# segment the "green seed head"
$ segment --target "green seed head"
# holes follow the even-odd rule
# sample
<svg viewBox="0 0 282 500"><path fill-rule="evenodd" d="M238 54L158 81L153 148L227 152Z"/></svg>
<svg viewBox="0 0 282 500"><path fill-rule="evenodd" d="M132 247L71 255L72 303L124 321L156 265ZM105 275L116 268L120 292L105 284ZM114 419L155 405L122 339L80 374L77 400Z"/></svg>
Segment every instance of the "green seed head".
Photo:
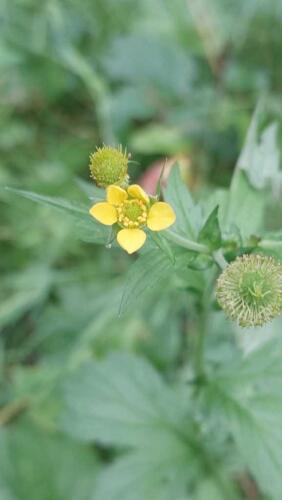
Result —
<svg viewBox="0 0 282 500"><path fill-rule="evenodd" d="M97 185L105 188L110 185L126 186L128 182L128 157L125 152L124 154L121 148L118 149L107 146L102 147L104 148L98 148L96 152L90 155L90 167L91 175Z"/></svg>
<svg viewBox="0 0 282 500"><path fill-rule="evenodd" d="M272 257L258 254L243 255L227 266L218 279L216 290L217 299L219 304L229 317L243 327L261 326L270 321L277 315L282 312L282 267L280 263Z"/></svg>

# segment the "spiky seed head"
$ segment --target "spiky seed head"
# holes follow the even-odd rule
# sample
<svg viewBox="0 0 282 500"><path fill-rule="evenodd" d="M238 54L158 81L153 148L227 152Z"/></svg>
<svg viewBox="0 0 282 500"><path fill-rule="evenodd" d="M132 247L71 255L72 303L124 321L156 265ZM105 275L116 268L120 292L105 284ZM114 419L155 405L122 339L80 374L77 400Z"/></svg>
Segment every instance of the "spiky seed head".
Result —
<svg viewBox="0 0 282 500"><path fill-rule="evenodd" d="M95 152L90 155L90 169L91 175L97 185L97 186L105 188L110 185L117 185L125 187L128 182L128 156L125 151L123 154L121 147L115 148L108 146L103 146L102 148L98 148Z"/></svg>
<svg viewBox="0 0 282 500"><path fill-rule="evenodd" d="M248 327L261 326L269 322L282 311L282 264L276 259L269 256L258 254L251 254L239 257L233 262L227 266L218 278L216 289L216 295L219 304L228 316L242 327Z"/></svg>

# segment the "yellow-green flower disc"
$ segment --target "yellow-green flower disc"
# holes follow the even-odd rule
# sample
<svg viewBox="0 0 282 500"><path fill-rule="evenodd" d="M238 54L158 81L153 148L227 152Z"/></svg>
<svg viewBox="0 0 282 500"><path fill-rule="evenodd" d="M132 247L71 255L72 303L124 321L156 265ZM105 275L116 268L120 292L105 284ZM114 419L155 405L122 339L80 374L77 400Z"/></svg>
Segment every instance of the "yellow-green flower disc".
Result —
<svg viewBox="0 0 282 500"><path fill-rule="evenodd" d="M101 148L98 148L96 152L90 155L90 167L91 175L97 185L104 188L111 185L116 185L125 186L128 181L128 156L124 153L123 153L121 148L117 149L109 146L105 146Z"/></svg>
<svg viewBox="0 0 282 500"><path fill-rule="evenodd" d="M239 256L235 261L228 265L219 277L217 282L216 293L217 299L219 304L228 316L242 327L248 327L261 326L269 322L282 311L282 266L280 262L274 258L269 256L257 254Z"/></svg>

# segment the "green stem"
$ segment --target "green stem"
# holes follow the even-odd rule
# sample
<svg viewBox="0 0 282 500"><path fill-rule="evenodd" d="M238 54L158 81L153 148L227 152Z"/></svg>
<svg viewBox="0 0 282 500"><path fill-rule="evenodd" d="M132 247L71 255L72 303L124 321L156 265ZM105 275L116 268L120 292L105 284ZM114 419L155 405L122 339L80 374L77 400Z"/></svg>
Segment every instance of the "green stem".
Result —
<svg viewBox="0 0 282 500"><path fill-rule="evenodd" d="M213 256L214 260L216 263L220 268L220 269L224 270L228 264L228 263L225 258L223 252L221 248L213 253Z"/></svg>
<svg viewBox="0 0 282 500"><path fill-rule="evenodd" d="M6 425L9 421L18 416L21 412L25 410L28 404L27 400L26 399L22 399L22 400L12 402L8 404L4 407L0 409L0 427Z"/></svg>
<svg viewBox="0 0 282 500"><path fill-rule="evenodd" d="M207 330L207 321L208 321L210 297L211 297L214 286L215 279L218 271L214 269L212 274L207 281L206 286L200 301L198 312L198 317L196 333L194 349L194 369L196 380L200 385L205 378L205 360L204 356L205 352L205 341Z"/></svg>
<svg viewBox="0 0 282 500"><path fill-rule="evenodd" d="M194 364L195 376L197 381L199 382L203 379L204 375L204 351L205 329L205 325L203 319L203 313L200 313L200 318L198 323L198 327L196 331L195 343Z"/></svg>
<svg viewBox="0 0 282 500"><path fill-rule="evenodd" d="M206 245L199 243L193 241L188 239L187 238L175 233L175 232L168 230L165 231L165 236L171 241L187 249L195 252L208 254L209 253L209 249Z"/></svg>
<svg viewBox="0 0 282 500"><path fill-rule="evenodd" d="M259 247L263 248L268 249L282 248L282 241L270 240L263 240L259 242Z"/></svg>

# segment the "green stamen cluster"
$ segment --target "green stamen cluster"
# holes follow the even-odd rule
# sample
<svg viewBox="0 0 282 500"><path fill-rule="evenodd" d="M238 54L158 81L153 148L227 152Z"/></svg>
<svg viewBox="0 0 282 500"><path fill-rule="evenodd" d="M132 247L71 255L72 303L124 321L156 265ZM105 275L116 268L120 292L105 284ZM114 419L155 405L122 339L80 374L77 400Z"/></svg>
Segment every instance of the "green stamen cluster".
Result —
<svg viewBox="0 0 282 500"><path fill-rule="evenodd" d="M133 228L137 228L141 226L146 222L147 218L147 208L145 204L140 200L134 199L132 200L126 200L121 206L117 207L118 215L118 221L123 227L128 228L126 227Z"/></svg>
<svg viewBox="0 0 282 500"><path fill-rule="evenodd" d="M282 312L282 267L280 263L272 257L258 254L240 256L226 268L219 277L217 284L216 293L219 304L229 317L243 327L261 326L266 323L271 321L275 316Z"/></svg>
<svg viewBox="0 0 282 500"><path fill-rule="evenodd" d="M121 148L117 149L106 146L102 148L98 148L96 152L90 155L90 167L91 175L97 185L104 188L110 185L114 185L125 186L128 181L128 156L122 152Z"/></svg>

